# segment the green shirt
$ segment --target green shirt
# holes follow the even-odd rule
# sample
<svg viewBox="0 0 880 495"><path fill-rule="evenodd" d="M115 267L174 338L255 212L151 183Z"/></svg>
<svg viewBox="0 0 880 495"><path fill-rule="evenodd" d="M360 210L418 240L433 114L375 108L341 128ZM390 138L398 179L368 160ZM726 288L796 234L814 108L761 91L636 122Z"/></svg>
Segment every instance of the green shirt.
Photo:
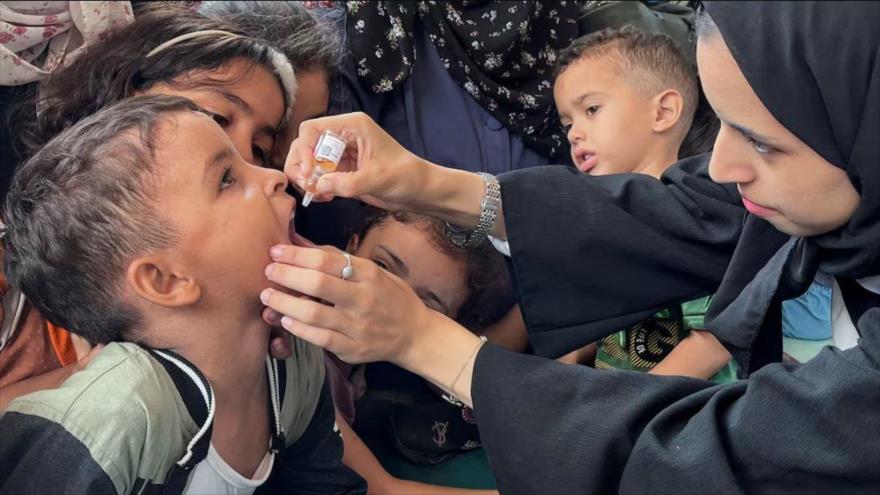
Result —
<svg viewBox="0 0 880 495"><path fill-rule="evenodd" d="M641 371L649 371L669 355L673 348L686 338L692 329L704 329L704 318L711 301L711 295L702 298L686 302L677 307L666 309L656 313L652 317L640 322L628 329L608 336L601 340L597 348L595 367L601 369L621 369ZM729 383L737 380L736 362L732 360L709 379L718 383Z"/></svg>

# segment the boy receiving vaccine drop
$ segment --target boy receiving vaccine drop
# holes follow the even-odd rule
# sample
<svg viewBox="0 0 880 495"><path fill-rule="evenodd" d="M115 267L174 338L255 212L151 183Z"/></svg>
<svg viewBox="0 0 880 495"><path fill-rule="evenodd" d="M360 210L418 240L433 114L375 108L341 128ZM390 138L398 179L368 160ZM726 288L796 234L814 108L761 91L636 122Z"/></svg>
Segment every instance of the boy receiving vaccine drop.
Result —
<svg viewBox="0 0 880 495"><path fill-rule="evenodd" d="M342 450L320 349L296 339L293 356L282 362L267 355L271 328L262 320L259 293L267 285L264 272L272 246L288 243L294 199L284 192L288 183L282 172L246 163L213 117L187 99L165 96L129 98L82 120L58 135L17 171L6 205L5 270L12 284L21 289L44 316L105 349L58 388L35 392L15 399L0 419L0 493L97 493L251 494L258 490L282 493L365 493L365 482L341 463Z"/></svg>

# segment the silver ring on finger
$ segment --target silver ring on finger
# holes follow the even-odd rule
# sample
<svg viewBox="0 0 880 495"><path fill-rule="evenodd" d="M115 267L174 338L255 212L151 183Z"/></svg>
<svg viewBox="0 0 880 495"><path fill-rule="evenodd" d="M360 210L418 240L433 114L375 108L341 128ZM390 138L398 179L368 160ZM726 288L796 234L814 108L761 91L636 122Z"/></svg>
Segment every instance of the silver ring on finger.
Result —
<svg viewBox="0 0 880 495"><path fill-rule="evenodd" d="M346 266L342 268L341 275L341 280L349 280L353 275L354 271L353 271L351 254L346 253L342 253L346 260Z"/></svg>

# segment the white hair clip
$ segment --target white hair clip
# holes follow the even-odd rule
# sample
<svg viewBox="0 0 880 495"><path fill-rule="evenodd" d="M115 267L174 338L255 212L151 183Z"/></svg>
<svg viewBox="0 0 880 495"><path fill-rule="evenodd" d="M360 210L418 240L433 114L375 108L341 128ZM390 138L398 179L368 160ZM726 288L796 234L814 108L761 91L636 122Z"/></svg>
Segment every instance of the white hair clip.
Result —
<svg viewBox="0 0 880 495"><path fill-rule="evenodd" d="M294 70L286 56L273 47L269 46L270 52L270 62L281 82L286 97L287 105L284 115L283 124L286 125L289 120L290 114L294 103L297 86ZM199 37L208 36L221 36L233 38L242 38L247 37L242 35L222 30L204 30L184 34L166 41L162 43L146 54L147 59L166 49L183 41Z"/></svg>
<svg viewBox="0 0 880 495"><path fill-rule="evenodd" d="M204 30L184 34L166 41L162 43L147 53L146 57L148 58L158 53L167 48L183 41L199 37L220 35L233 38L244 37L241 35L221 30Z"/></svg>

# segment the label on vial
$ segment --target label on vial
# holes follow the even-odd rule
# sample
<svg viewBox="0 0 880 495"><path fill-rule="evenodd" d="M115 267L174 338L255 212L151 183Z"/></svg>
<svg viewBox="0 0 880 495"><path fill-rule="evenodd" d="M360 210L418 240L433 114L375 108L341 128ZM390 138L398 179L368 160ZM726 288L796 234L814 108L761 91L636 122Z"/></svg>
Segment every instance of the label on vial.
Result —
<svg viewBox="0 0 880 495"><path fill-rule="evenodd" d="M314 156L316 161L329 161L336 165L340 161L345 149L346 145L345 141L333 135L325 133L320 138L316 146Z"/></svg>

